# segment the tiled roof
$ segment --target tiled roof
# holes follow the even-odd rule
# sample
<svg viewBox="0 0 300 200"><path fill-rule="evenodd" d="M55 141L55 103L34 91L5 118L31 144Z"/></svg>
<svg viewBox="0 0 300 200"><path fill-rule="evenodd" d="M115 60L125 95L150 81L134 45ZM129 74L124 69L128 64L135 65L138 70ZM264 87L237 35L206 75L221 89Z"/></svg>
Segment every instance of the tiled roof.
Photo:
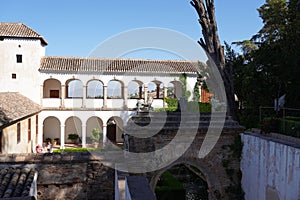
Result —
<svg viewBox="0 0 300 200"><path fill-rule="evenodd" d="M11 197L26 197L30 196L34 197L35 195L36 194L31 194L30 190L32 186L32 184L37 175L37 169L31 166L24 165L22 166L1 166L0 169L0 198L7 198L14 199Z"/></svg>
<svg viewBox="0 0 300 200"><path fill-rule="evenodd" d="M83 73L98 73L109 72L116 73L114 72L123 73L164 73L183 74L181 73L195 74L200 71L198 65L200 64L204 66L204 64L197 61L170 60L149 60L127 59L120 59L98 58L91 58L69 57L62 57L46 56L41 59L41 66L39 70L42 72L67 73L72 73L76 72Z"/></svg>
<svg viewBox="0 0 300 200"><path fill-rule="evenodd" d="M3 125L22 118L35 113L39 112L42 108L37 104L32 101L28 98L18 93L4 92L5 93L0 93L0 127Z"/></svg>
<svg viewBox="0 0 300 200"><path fill-rule="evenodd" d="M37 38L41 40L43 44L46 44L47 46L47 41L40 35L32 29L22 23L6 22L0 22L0 37L11 37L30 38Z"/></svg>

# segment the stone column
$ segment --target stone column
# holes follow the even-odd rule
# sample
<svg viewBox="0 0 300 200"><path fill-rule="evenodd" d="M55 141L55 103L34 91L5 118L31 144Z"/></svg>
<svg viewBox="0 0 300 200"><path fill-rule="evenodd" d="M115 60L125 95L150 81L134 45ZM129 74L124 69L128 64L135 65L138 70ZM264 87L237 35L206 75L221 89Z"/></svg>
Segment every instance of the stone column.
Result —
<svg viewBox="0 0 300 200"><path fill-rule="evenodd" d="M66 90L65 85L61 85L61 107L64 108L65 106L64 102L66 95Z"/></svg>
<svg viewBox="0 0 300 200"><path fill-rule="evenodd" d="M156 98L159 99L160 90L160 86L161 85L157 84L156 89Z"/></svg>
<svg viewBox="0 0 300 200"><path fill-rule="evenodd" d="M144 101L147 102L148 96L148 85L145 84L144 87Z"/></svg>
<svg viewBox="0 0 300 200"><path fill-rule="evenodd" d="M124 109L127 109L128 107L128 87L126 86L124 86L123 89L124 104Z"/></svg>
<svg viewBox="0 0 300 200"><path fill-rule="evenodd" d="M61 125L60 128L61 132L60 137L60 149L64 149L65 147L65 125Z"/></svg>
<svg viewBox="0 0 300 200"><path fill-rule="evenodd" d="M85 148L86 146L86 125L82 125L82 147Z"/></svg>
<svg viewBox="0 0 300 200"><path fill-rule="evenodd" d="M42 123L39 117L38 121L39 119L38 128L38 139L37 137L38 144L42 145L43 143L43 129L44 125L43 127L43 121Z"/></svg>
<svg viewBox="0 0 300 200"><path fill-rule="evenodd" d="M107 141L107 124L105 123L104 122L102 127L103 133L103 145L105 145Z"/></svg>
<svg viewBox="0 0 300 200"><path fill-rule="evenodd" d="M142 86L139 86L139 99L142 99L142 95L143 97L142 92Z"/></svg>
<svg viewBox="0 0 300 200"><path fill-rule="evenodd" d="M166 108L167 106L166 102L165 101L165 97L167 97L167 93L168 87L164 86L163 91L164 89L163 94L163 107Z"/></svg>
<svg viewBox="0 0 300 200"><path fill-rule="evenodd" d="M87 87L85 84L83 87L83 95L82 104L82 108L85 108L86 106L86 101L87 91Z"/></svg>
<svg viewBox="0 0 300 200"><path fill-rule="evenodd" d="M107 108L107 86L103 86L103 99L104 97L103 102L103 108Z"/></svg>

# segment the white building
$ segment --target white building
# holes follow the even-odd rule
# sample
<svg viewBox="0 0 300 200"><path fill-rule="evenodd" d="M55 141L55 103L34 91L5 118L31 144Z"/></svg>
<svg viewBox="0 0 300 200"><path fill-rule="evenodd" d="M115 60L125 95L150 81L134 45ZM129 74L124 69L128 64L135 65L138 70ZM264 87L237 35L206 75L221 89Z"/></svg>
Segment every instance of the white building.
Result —
<svg viewBox="0 0 300 200"><path fill-rule="evenodd" d="M67 141L68 134L77 133L81 138L82 146L86 146L92 129L96 127L102 130L104 143L109 138L112 142L122 142L122 128L130 116L134 114L137 100L142 98L146 103L151 95L153 99L152 107L159 108L167 106L164 100L170 93L178 98L182 96L182 83L180 78L183 73L187 75L187 83L191 91L197 80L198 62L157 60L120 59L64 57L45 56L45 49L48 43L43 37L27 26L21 23L0 23L0 86L0 92L5 93L18 92L41 106L42 109L38 116L38 141L39 145L47 138L60 138L62 149Z"/></svg>

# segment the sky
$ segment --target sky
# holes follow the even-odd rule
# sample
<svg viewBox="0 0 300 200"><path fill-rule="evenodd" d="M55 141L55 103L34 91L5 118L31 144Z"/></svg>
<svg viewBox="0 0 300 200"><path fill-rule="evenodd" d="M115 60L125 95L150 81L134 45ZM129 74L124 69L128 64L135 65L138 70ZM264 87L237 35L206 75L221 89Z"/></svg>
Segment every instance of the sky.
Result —
<svg viewBox="0 0 300 200"><path fill-rule="evenodd" d="M201 36L201 28L198 22L198 17L194 8L190 5L189 0L127 0L129 1L119 0L58 0L43 1L37 0L2 0L0 10L0 21L5 22L21 22L27 25L43 36L49 42L46 51L46 56L76 56L85 57L100 44L113 36L132 29L148 27L157 27L170 29L182 33L196 42ZM215 0L216 16L220 40L229 43L249 39L261 29L262 25L262 21L259 17L257 10L266 1L262 0ZM127 57L151 59L173 58L169 53L145 51L143 54L134 53L127 55Z"/></svg>

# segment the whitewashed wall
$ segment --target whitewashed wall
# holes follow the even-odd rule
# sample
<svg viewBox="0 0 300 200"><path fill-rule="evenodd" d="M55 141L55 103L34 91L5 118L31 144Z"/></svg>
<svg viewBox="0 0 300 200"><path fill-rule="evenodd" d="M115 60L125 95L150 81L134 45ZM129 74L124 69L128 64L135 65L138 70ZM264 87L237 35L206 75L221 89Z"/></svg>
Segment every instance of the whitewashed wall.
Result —
<svg viewBox="0 0 300 200"><path fill-rule="evenodd" d="M300 148L297 148L258 137L254 135L246 134L242 134L242 140L244 144L241 165L241 169L243 174L242 181L242 186L244 190L246 200L254 200L252 199L262 200L266 199L270 200L274 200L278 199L283 200L300 200Z"/></svg>

